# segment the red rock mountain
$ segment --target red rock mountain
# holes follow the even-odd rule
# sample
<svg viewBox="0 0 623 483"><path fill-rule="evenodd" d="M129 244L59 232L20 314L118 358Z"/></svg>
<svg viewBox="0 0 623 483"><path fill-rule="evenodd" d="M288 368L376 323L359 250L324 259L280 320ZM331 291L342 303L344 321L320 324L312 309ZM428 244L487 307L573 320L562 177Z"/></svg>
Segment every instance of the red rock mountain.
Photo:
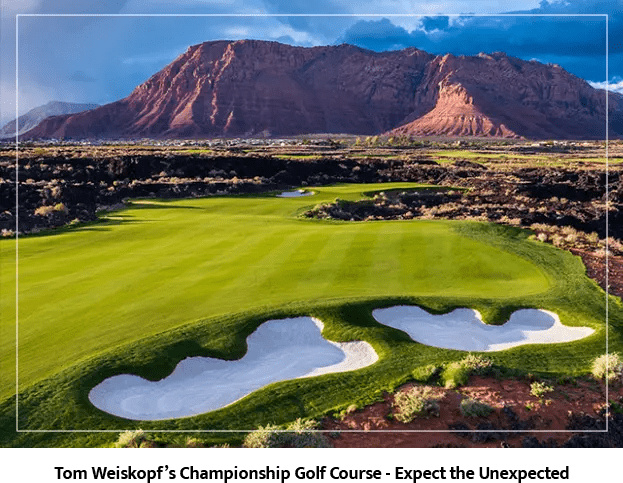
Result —
<svg viewBox="0 0 623 483"><path fill-rule="evenodd" d="M25 138L113 138L162 137L175 138L229 136L286 135L310 133L337 133L370 134L387 132L410 135L460 135L544 138L603 138L605 134L606 94L557 66L524 61L498 53L471 57L435 56L414 48L379 53L348 45L305 48L264 41L244 40L208 42L191 47L165 68L140 85L126 98L84 113L48 118L26 134ZM614 117L623 109L622 96L610 95L610 107Z"/></svg>

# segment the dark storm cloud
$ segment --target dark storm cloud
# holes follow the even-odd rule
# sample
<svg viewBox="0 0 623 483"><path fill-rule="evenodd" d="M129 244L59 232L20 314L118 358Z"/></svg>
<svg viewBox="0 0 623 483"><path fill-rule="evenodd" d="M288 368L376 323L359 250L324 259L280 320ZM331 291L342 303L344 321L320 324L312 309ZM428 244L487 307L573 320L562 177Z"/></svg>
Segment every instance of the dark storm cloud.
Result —
<svg viewBox="0 0 623 483"><path fill-rule="evenodd" d="M363 20L359 21L349 28L341 38L335 43L347 43L357 45L364 48L376 51L380 51L404 48L424 41L425 37L424 33L420 31L415 31L410 33L403 28L393 24L387 17L379 20L373 20L369 21Z"/></svg>
<svg viewBox="0 0 623 483"><path fill-rule="evenodd" d="M436 17L426 17L422 18L422 26L425 31L429 32L435 30L443 30L449 28L449 17L445 16L438 16Z"/></svg>
<svg viewBox="0 0 623 483"><path fill-rule="evenodd" d="M594 17L566 16L562 17L518 16L464 17L448 21L448 17L427 17L422 20L420 28L408 31L387 19L358 21L349 28L338 42L354 43L362 47L377 51L411 46L436 54L451 52L457 55L474 55L480 52L503 51L510 55L529 60L535 58L543 62L558 63L571 72L583 78L596 81L605 80L606 53L606 17ZM620 23L620 15L618 11L610 25L610 73L623 72L623 64L621 56L617 54L620 50L622 32L612 28ZM543 10L550 10L549 4L543 4ZM537 11L532 13L554 13ZM615 42L619 47L613 49Z"/></svg>

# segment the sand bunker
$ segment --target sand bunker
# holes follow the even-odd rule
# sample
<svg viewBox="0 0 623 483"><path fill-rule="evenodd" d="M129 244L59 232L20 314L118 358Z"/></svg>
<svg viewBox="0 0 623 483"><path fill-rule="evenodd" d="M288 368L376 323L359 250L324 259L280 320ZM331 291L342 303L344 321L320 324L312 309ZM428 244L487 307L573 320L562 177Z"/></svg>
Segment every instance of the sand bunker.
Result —
<svg viewBox="0 0 623 483"><path fill-rule="evenodd" d="M382 324L404 331L414 340L420 343L435 347L468 351L497 351L527 344L545 344L574 341L591 335L595 330L585 327L569 327L562 325L557 314L544 310L524 309L514 312L506 323L500 326L488 325L483 322L479 312L471 309L458 309L443 315L433 315L416 306L395 306L390 308L373 310L373 317Z"/></svg>
<svg viewBox="0 0 623 483"><path fill-rule="evenodd" d="M277 195L278 197L289 198L299 197L306 196L310 196L314 194L312 191L308 191L301 189L294 191L281 192L283 193Z"/></svg>
<svg viewBox="0 0 623 483"><path fill-rule="evenodd" d="M243 359L231 361L202 357L193 357L182 360L168 377L154 383L137 376L125 374L111 377L94 387L89 394L89 399L97 408L114 415L135 420L157 420L197 415L226 406L258 389L274 382L358 369L372 364L378 360L378 356L370 344L360 341L356 342L338 343L326 340L321 336L322 322L309 317L265 321L247 340L248 350Z"/></svg>

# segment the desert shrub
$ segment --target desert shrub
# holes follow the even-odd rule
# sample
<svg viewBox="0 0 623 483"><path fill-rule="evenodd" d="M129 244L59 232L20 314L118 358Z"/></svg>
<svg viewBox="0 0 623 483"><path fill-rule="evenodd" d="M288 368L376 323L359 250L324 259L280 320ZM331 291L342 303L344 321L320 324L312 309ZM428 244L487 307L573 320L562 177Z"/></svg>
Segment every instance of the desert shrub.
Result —
<svg viewBox="0 0 623 483"><path fill-rule="evenodd" d="M41 206L35 209L34 215L47 216L54 212L61 212L67 214L68 210L64 203L58 203L53 206Z"/></svg>
<svg viewBox="0 0 623 483"><path fill-rule="evenodd" d="M445 369L442 374L442 380L444 387L449 388L454 388L466 384L468 380L471 370L460 362L455 362L448 365Z"/></svg>
<svg viewBox="0 0 623 483"><path fill-rule="evenodd" d="M244 439L243 446L247 448L258 448L279 447L280 432L276 432L281 428L275 425L268 425L263 427L261 426L256 430L248 434Z"/></svg>
<svg viewBox="0 0 623 483"><path fill-rule="evenodd" d="M606 378L608 381L612 381L616 379L623 379L623 363L618 353L613 353L611 354L605 354L598 357L594 360L591 373L597 379L602 379Z"/></svg>
<svg viewBox="0 0 623 483"><path fill-rule="evenodd" d="M204 447L204 445L199 439L192 437L188 437L185 442L185 447L190 448L199 448Z"/></svg>
<svg viewBox="0 0 623 483"><path fill-rule="evenodd" d="M58 203L54 205L53 210L57 212L61 212L67 214L69 210L68 209L64 203Z"/></svg>
<svg viewBox="0 0 623 483"><path fill-rule="evenodd" d="M139 448L155 448L159 446L153 441L145 440L140 443Z"/></svg>
<svg viewBox="0 0 623 483"><path fill-rule="evenodd" d="M346 417L347 416L355 412L358 408L356 404L352 404L347 407L347 408L335 413L335 417L338 419L343 421Z"/></svg>
<svg viewBox="0 0 623 483"><path fill-rule="evenodd" d="M260 448L283 447L282 443L285 438L283 438L279 427L275 425L268 425L264 427L260 426L257 430L250 433L246 436L243 443L243 447L250 448Z"/></svg>
<svg viewBox="0 0 623 483"><path fill-rule="evenodd" d="M346 414L351 414L355 412L358 408L356 404L350 404L345 411Z"/></svg>
<svg viewBox="0 0 623 483"><path fill-rule="evenodd" d="M139 429L134 431L127 431L120 433L119 437L115 445L116 448L133 448L146 447L142 445L147 441L146 435L143 430Z"/></svg>
<svg viewBox="0 0 623 483"><path fill-rule="evenodd" d="M564 241L570 244L574 244L577 242L578 238L577 234L567 234Z"/></svg>
<svg viewBox="0 0 623 483"><path fill-rule="evenodd" d="M534 223L530 225L530 229L534 230L532 231L541 232L548 231L550 230L550 226L546 224L538 223Z"/></svg>
<svg viewBox="0 0 623 483"><path fill-rule="evenodd" d="M474 354L469 353L465 358L460 361L461 364L470 370L470 374L474 374L483 375L489 373L492 367L492 362L490 359Z"/></svg>
<svg viewBox="0 0 623 483"><path fill-rule="evenodd" d="M592 232L586 236L587 241L591 243L596 244L599 240L599 236L596 232Z"/></svg>
<svg viewBox="0 0 623 483"><path fill-rule="evenodd" d="M316 421L312 420L303 421L300 418L287 426L285 430L275 425L268 425L264 427L260 427L255 431L248 434L244 439L243 446L247 448L277 448L281 447L298 448L323 448L330 447L330 445L325 437L322 433L314 432L317 426Z"/></svg>
<svg viewBox="0 0 623 483"><path fill-rule="evenodd" d="M553 234L551 241L553 245L557 247L561 247L563 245L563 241L564 241L563 237L560 235L555 234L554 236Z"/></svg>
<svg viewBox="0 0 623 483"><path fill-rule="evenodd" d="M439 374L440 368L432 364L417 368L412 372L412 376L415 381L423 383L429 383L433 378Z"/></svg>
<svg viewBox="0 0 623 483"><path fill-rule="evenodd" d="M530 388L530 394L538 398L541 398L547 393L553 392L553 387L542 382L534 381L536 382L531 383Z"/></svg>
<svg viewBox="0 0 623 483"><path fill-rule="evenodd" d="M411 421L416 417L427 417L432 416L439 417L439 411L440 409L438 400L440 396L434 394L431 388L427 386L416 386L406 391L402 391L395 394L394 399L393 406L395 410L394 418L400 422L407 423Z"/></svg>
<svg viewBox="0 0 623 483"><path fill-rule="evenodd" d="M485 403L471 398L467 398L462 400L460 404L460 411L463 416L468 417L484 417L488 415L493 411L492 407Z"/></svg>
<svg viewBox="0 0 623 483"><path fill-rule="evenodd" d="M619 253L623 252L623 243L619 240L613 237L609 237L607 238L608 248L612 250Z"/></svg>
<svg viewBox="0 0 623 483"><path fill-rule="evenodd" d="M34 212L35 215L43 216L47 216L53 212L55 207L51 206L41 206L37 208L36 208Z"/></svg>

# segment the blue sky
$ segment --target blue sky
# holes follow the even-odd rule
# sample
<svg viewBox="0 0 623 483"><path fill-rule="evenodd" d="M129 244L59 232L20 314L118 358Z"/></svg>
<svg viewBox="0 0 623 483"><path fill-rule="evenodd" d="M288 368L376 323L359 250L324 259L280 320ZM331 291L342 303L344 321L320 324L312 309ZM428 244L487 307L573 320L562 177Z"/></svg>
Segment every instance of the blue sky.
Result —
<svg viewBox="0 0 623 483"><path fill-rule="evenodd" d="M186 50L187 46L210 40L249 38L280 41L294 45L308 46L350 43L378 51L412 46L437 54L451 53L470 55L485 52L503 51L520 58L559 64L571 72L597 85L604 85L606 80L605 39L605 17L542 17L530 16L504 17L444 16L439 14L609 14L609 82L623 93L623 0L448 0L444 1L384 0L354 2L345 0L317 0L313 3L288 0L140 0L85 2L81 0L2 0L0 34L0 123L15 118L16 44L16 15L19 14L19 114L51 100L106 103L125 97L138 85ZM141 14L242 14L238 17L142 17ZM258 17L253 14L318 14L348 14L344 17ZM25 14L90 14L84 17L32 17ZM103 14L134 14L138 17L104 17Z"/></svg>

